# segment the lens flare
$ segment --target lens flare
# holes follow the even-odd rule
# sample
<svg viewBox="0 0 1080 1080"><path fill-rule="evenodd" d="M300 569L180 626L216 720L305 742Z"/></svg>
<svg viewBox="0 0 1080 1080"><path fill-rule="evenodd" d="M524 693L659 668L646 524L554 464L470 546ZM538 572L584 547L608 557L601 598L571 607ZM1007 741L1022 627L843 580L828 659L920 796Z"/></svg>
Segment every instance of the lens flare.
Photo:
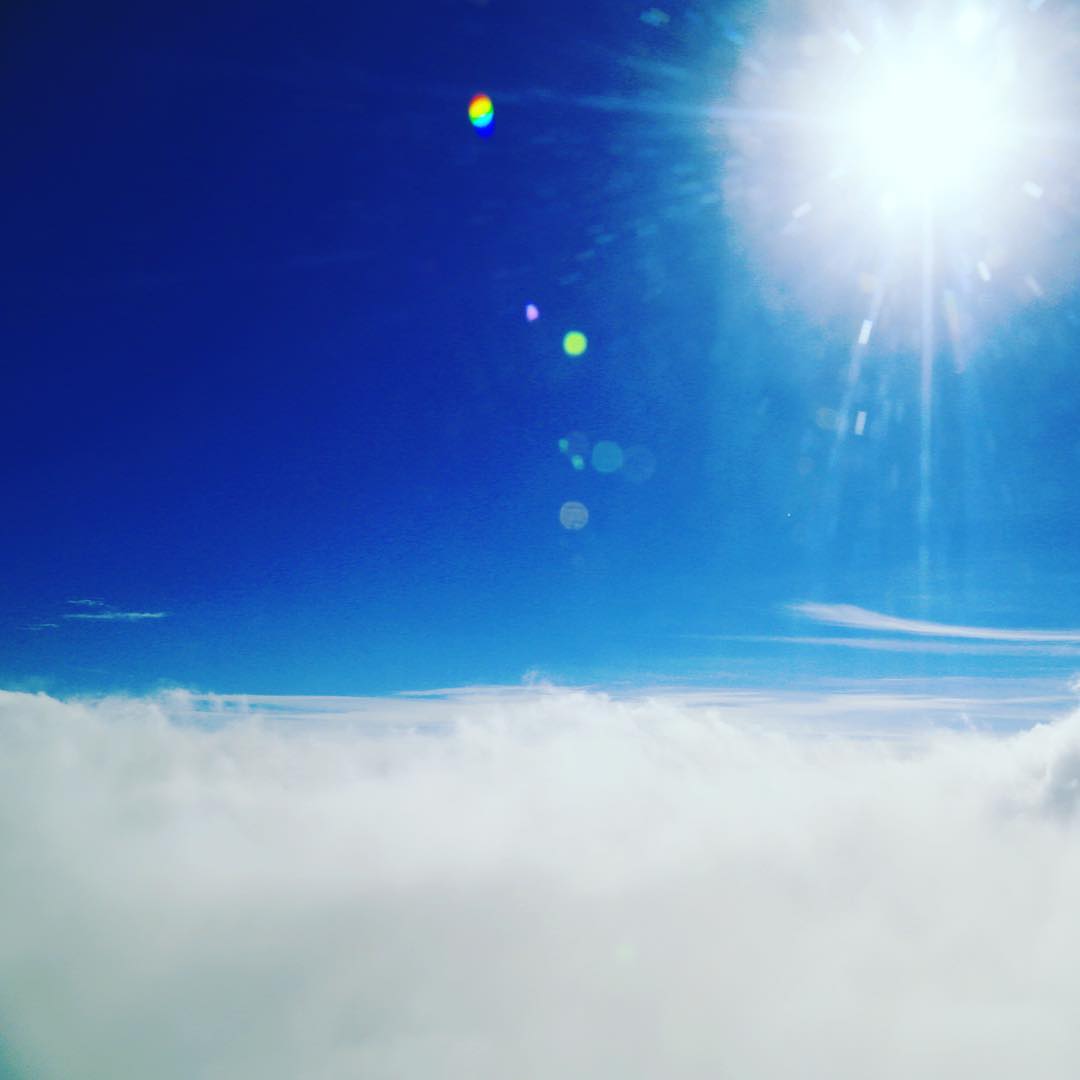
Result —
<svg viewBox="0 0 1080 1080"><path fill-rule="evenodd" d="M489 128L494 119L494 108L492 100L488 95L480 93L472 97L468 106L468 113L470 121L475 129L481 130Z"/></svg>
<svg viewBox="0 0 1080 1080"><path fill-rule="evenodd" d="M566 355L576 358L582 356L587 351L588 343L586 335L579 331L573 330L566 333L563 340L563 348Z"/></svg>
<svg viewBox="0 0 1080 1080"><path fill-rule="evenodd" d="M559 517L560 524L567 530L572 532L582 530L589 522L589 512L585 505L578 501L567 501L560 506Z"/></svg>
<svg viewBox="0 0 1080 1080"><path fill-rule="evenodd" d="M592 451L591 462L594 469L601 473L614 473L623 467L624 460L623 449L615 441L603 440L596 443Z"/></svg>

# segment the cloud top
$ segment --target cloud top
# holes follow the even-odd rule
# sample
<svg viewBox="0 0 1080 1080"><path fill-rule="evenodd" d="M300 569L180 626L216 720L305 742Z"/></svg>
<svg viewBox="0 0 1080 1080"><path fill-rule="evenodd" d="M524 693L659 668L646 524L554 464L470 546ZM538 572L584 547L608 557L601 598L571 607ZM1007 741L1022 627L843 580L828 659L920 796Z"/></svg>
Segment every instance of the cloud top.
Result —
<svg viewBox="0 0 1080 1080"><path fill-rule="evenodd" d="M834 1078L1074 1076L1079 1047L1072 958L1080 947L1080 851L1076 805L1080 792L1080 719L1074 716L1007 737L922 733L902 740L801 736L772 724L765 694L743 715L675 695L619 701L597 694L542 689L363 704L318 699L300 724L273 698L222 707L179 693L152 700L59 701L40 695L0 693L0 1027L27 1076L277 1078L500 1077L676 1078L829 1076Z"/></svg>

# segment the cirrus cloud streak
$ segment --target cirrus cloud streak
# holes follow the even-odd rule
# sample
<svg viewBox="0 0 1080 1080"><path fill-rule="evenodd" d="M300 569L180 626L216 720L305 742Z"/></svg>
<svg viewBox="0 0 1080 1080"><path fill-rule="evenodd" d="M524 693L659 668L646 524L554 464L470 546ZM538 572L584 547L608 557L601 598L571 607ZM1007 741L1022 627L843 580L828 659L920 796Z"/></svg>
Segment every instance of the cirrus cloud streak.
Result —
<svg viewBox="0 0 1080 1080"><path fill-rule="evenodd" d="M63 618L71 620L92 621L112 621L133 622L162 619L167 616L167 612L119 611L109 610L111 611L94 612L64 613Z"/></svg>
<svg viewBox="0 0 1080 1080"><path fill-rule="evenodd" d="M948 624L895 617L848 604L832 604L804 602L790 605L792 611L819 623L855 629L927 636L1003 642L1056 643L1080 643L1080 629L1054 630L1006 629Z"/></svg>

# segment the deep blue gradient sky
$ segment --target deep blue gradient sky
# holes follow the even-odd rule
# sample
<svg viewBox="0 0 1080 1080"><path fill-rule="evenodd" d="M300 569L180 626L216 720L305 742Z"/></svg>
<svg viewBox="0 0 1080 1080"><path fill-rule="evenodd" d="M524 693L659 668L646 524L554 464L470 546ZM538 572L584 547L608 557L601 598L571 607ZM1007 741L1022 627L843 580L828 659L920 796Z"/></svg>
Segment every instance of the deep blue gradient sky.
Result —
<svg viewBox="0 0 1080 1080"><path fill-rule="evenodd" d="M563 679L762 678L804 670L862 675L1011 669L1063 673L1074 659L897 653L745 639L829 634L786 608L806 599L952 623L1049 628L1077 625L1080 445L1077 303L1069 287L1000 319L970 348L961 372L945 355L936 368L933 514L921 541L918 522L918 352L902 344L869 357L858 394L872 407L890 401L894 420L838 447L821 411L840 408L851 343L851 321L816 318L764 277L724 202L725 140L708 111L729 98L757 5L666 5L670 22L654 26L630 3L443 3L154 5L16 4L1 17L4 131L2 304L0 682L63 691L184 685L221 691L357 693L519 679L529 670ZM652 475L575 471L557 441L572 432L647 449ZM466 103L479 90L495 98L495 132L483 140L467 124ZM588 527L571 533L558 520L566 499L589 506ZM587 355L569 360L559 344L569 328L589 335ZM67 619L71 614L165 612L157 619Z"/></svg>

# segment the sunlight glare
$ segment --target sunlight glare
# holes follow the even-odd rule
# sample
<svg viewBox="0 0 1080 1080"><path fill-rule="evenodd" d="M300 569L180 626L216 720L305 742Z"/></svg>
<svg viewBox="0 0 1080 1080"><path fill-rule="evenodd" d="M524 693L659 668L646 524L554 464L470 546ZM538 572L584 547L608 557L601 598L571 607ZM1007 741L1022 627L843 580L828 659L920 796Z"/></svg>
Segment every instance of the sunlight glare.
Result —
<svg viewBox="0 0 1080 1080"><path fill-rule="evenodd" d="M980 51L961 47L950 51L939 46L932 49L916 49L885 64L867 64L853 90L854 104L843 126L842 138L847 142L847 166L880 191L880 203L886 210L900 206L968 195L978 190L997 170L1010 149L1010 127L1007 121L1006 72L985 71Z"/></svg>
<svg viewBox="0 0 1080 1080"><path fill-rule="evenodd" d="M742 60L734 105L725 109L723 199L778 295L812 311L815 320L853 328L850 344L865 351L871 344L864 321L872 323L873 350L931 346L934 334L947 329L951 347L965 350L1019 304L1063 294L1080 269L1063 240L1080 217L1078 188L1080 83L1074 76L1080 39L1080 8L1013 7L976 0L899 3L877 0L845 9L847 24L837 25L816 0L794 0L795 16L764 22ZM957 318L947 327L946 291Z"/></svg>

